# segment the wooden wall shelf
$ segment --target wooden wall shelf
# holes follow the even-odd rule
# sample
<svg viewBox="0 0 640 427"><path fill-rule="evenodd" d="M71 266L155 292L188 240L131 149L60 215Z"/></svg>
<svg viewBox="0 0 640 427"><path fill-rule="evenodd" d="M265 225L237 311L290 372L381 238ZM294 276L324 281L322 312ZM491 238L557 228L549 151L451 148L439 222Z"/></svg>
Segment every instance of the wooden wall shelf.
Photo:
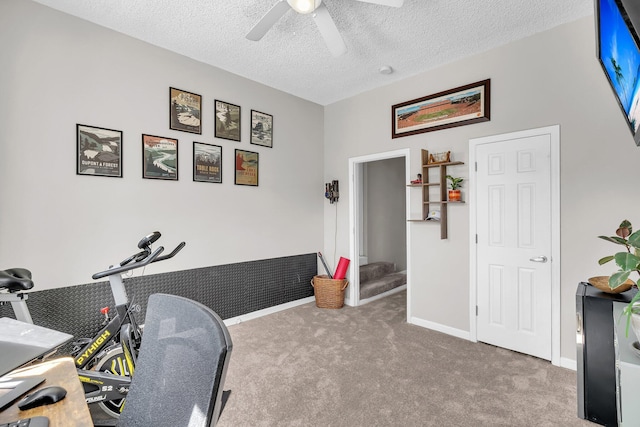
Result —
<svg viewBox="0 0 640 427"><path fill-rule="evenodd" d="M461 204L465 201L448 201L448 197L447 184L446 179L448 167L453 166L464 165L464 162L458 162L428 163L429 156L427 150L421 149L422 180L422 184L409 184L408 187L418 187L422 188L422 196L423 206L421 219L411 219L410 222L427 222L426 219L430 210L430 205L439 205L441 218L439 222L441 227L441 239L447 239L447 207L451 204ZM429 172L437 168L439 171L439 180L430 182L429 177ZM431 199L430 190L431 186L439 186L438 199Z"/></svg>

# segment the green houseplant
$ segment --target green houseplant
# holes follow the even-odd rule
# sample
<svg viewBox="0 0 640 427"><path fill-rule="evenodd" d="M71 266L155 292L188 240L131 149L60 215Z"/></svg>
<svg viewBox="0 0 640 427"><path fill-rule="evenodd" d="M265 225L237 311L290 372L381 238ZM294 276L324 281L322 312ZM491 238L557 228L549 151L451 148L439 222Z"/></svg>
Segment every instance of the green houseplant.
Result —
<svg viewBox="0 0 640 427"><path fill-rule="evenodd" d="M612 255L604 257L599 260L599 264L602 265L613 260L620 270L609 277L609 288L614 289L626 282L634 272L640 274L640 230L634 232L631 223L625 219L621 223L616 232L616 236L598 236L599 238L625 247L625 250ZM622 313L627 317L626 332L627 336L629 326L634 313L640 313L640 305L635 305L640 299L640 292L637 292ZM637 286L637 281L630 280Z"/></svg>
<svg viewBox="0 0 640 427"><path fill-rule="evenodd" d="M461 201L461 196L459 188L462 186L463 178L459 177L454 177L450 175L446 175L446 179L449 180L449 184L450 188L448 195L449 201Z"/></svg>

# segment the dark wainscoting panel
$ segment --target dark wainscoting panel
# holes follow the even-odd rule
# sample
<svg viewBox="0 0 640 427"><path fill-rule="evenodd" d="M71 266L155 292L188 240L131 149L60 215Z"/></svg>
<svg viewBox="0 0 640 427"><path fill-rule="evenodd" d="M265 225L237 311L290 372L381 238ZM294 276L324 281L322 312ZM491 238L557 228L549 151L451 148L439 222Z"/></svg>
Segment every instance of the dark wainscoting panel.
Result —
<svg viewBox="0 0 640 427"><path fill-rule="evenodd" d="M223 319L230 318L312 296L314 291L309 281L317 274L316 253L307 254L165 273L125 279L125 285L129 299L135 305L140 305L140 310L135 317L143 324L149 295L156 293L165 293L183 296L198 301L211 308ZM114 310L114 302L108 281L104 281L49 290L29 292L28 305L35 324L66 332L77 337L91 337L100 329L103 319L99 309L109 306ZM11 306L0 306L0 316L15 317Z"/></svg>

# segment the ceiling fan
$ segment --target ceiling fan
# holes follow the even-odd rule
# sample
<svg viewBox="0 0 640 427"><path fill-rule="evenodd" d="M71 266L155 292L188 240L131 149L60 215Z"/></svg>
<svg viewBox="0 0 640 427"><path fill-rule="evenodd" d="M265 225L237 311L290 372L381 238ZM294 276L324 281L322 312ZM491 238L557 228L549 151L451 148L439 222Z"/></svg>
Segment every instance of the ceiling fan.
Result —
<svg viewBox="0 0 640 427"><path fill-rule="evenodd" d="M346 46L334 22L322 0L280 0L256 23L246 36L247 39L254 41L260 40L271 28L288 10L292 9L298 13L303 14L311 14L332 55L336 57L346 53ZM358 1L393 7L402 7L404 0L355 0Z"/></svg>

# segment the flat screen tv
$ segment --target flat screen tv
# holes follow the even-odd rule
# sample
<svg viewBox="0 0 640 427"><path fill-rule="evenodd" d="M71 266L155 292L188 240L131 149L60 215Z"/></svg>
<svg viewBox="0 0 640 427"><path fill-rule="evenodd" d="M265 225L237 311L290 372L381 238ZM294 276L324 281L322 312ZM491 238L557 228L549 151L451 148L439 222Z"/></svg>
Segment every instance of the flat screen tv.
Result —
<svg viewBox="0 0 640 427"><path fill-rule="evenodd" d="M632 24L632 20L620 0L595 0L597 39L597 56L623 113L636 145L640 145L640 54L638 33Z"/></svg>

